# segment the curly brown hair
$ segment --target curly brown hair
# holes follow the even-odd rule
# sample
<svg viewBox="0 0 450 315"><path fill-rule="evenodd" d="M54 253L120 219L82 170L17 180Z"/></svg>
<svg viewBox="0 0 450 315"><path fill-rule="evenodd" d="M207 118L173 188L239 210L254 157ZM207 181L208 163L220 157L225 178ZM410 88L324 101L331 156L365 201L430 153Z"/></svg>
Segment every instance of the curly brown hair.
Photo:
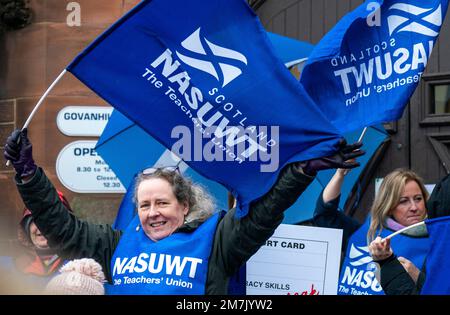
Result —
<svg viewBox="0 0 450 315"><path fill-rule="evenodd" d="M174 194L179 203L183 204L185 203L189 205L189 212L185 219L188 222L196 220L204 221L210 217L214 212L215 205L212 197L204 188L197 184L195 184L187 177L183 176L176 171L170 171L162 169L156 169L153 173L149 174L140 173L136 179L134 193L134 197L133 199L136 206L137 204L137 192L140 184L144 181L153 178L158 178L166 180L171 186Z"/></svg>

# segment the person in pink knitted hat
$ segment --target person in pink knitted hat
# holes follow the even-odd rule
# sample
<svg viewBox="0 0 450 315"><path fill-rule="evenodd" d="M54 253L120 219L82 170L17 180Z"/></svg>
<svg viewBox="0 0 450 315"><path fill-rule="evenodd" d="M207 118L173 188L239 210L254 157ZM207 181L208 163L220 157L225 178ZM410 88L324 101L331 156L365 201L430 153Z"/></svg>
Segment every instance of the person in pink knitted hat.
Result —
<svg viewBox="0 0 450 315"><path fill-rule="evenodd" d="M77 259L70 261L60 269L60 274L54 277L47 285L44 293L51 295L104 295L105 293L104 287L105 277L101 265L97 263L94 259L88 258L84 258L82 259Z"/></svg>

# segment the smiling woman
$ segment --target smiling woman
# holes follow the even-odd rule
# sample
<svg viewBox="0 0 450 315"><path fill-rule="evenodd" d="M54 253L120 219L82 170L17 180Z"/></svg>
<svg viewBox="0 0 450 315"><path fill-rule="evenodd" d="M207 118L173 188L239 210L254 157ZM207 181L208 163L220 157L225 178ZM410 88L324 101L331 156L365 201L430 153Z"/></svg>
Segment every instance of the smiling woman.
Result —
<svg viewBox="0 0 450 315"><path fill-rule="evenodd" d="M155 242L170 235L184 223L184 219L189 211L189 202L184 198L180 200L176 197L169 182L163 177L157 177L158 175L140 175L143 176L152 176L144 180L137 186L138 213L142 227L146 235ZM160 176L164 176L161 170L160 172ZM166 177L171 177L168 172ZM177 176L173 171L173 177Z"/></svg>
<svg viewBox="0 0 450 315"><path fill-rule="evenodd" d="M123 231L117 230L106 224L95 224L83 221L68 213L63 203L58 199L56 191L42 169L35 164L32 155L32 146L25 131L15 130L7 141L4 152L5 158L11 161L17 173L16 183L23 200L32 213L34 221L50 246L69 259L80 257L93 258L101 264L108 282L106 289L106 294L170 294L174 295L189 294L227 294L230 279L241 267L272 235L283 219L283 212L293 204L314 178L317 171L337 167L352 168L359 165L353 159L363 154L360 143L349 145L342 139L336 153L330 156L288 164L281 171L275 186L263 196L250 203L248 215L237 218L235 209L214 212L212 198L199 186L180 174L177 167L146 169L139 174L135 186L135 202L138 213Z"/></svg>
<svg viewBox="0 0 450 315"><path fill-rule="evenodd" d="M147 169L138 175L135 185L134 200L140 217L141 223L147 221L151 222L155 225L155 216L162 216L167 215L172 217L168 225L178 222L178 227L185 223L193 221L203 222L213 214L215 207L213 197L208 194L200 185L195 184L188 178L181 175L177 167L170 167L158 168ZM144 231L148 234L143 224ZM147 219L150 215L151 219Z"/></svg>

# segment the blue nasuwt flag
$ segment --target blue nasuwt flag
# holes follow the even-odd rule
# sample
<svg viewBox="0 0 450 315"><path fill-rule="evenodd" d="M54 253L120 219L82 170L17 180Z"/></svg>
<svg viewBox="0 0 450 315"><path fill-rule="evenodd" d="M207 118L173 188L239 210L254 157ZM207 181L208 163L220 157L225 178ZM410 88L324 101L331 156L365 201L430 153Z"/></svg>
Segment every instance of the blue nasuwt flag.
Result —
<svg viewBox="0 0 450 315"><path fill-rule="evenodd" d="M237 217L244 216L248 211L249 203L267 192L274 184L281 168L288 163L329 155L336 151L340 138L339 133L325 117L278 58L258 18L244 0L155 0L143 1L101 35L66 68L70 72L122 113L183 159L189 166L206 177L222 184L238 199ZM267 163L269 155L277 159Z"/></svg>
<svg viewBox="0 0 450 315"><path fill-rule="evenodd" d="M125 194L122 200L114 222L112 228L118 230L125 230L134 217L137 213L136 206L133 199L135 191L135 182L133 179L129 185Z"/></svg>
<svg viewBox="0 0 450 315"><path fill-rule="evenodd" d="M448 0L397 0L383 1L368 0L340 20L323 38L314 48L303 70L300 81L311 97L340 132L344 133L383 122L400 119L404 109L420 80L435 44L448 7Z"/></svg>
<svg viewBox="0 0 450 315"><path fill-rule="evenodd" d="M422 289L421 294L426 295L450 295L450 268L449 270L450 262L450 216L445 217L442 217L425 221L430 239L430 250L426 259L426 269L425 282Z"/></svg>

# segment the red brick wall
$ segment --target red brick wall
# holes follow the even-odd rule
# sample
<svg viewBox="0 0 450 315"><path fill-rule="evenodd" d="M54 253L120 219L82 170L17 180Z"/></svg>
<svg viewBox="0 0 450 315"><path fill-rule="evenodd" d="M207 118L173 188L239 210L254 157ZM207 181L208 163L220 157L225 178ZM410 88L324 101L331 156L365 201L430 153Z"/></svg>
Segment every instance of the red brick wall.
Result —
<svg viewBox="0 0 450 315"><path fill-rule="evenodd" d="M40 97L59 74L77 54L104 30L140 1L134 0L83 0L75 1L81 6L81 25L69 27L66 22L67 17L71 12L66 9L68 3L73 1L57 0L30 0L29 4L33 11L32 24L23 29L0 35L0 149L4 145L6 137L16 128L20 129ZM73 141L83 139L96 140L91 137L68 137L61 133L56 126L56 115L62 108L72 105L108 105L70 74L66 74L52 91L33 119L29 127L29 133L33 146L34 156L37 163L42 166L57 188L62 190L75 207L75 211L91 220L112 223L121 200L122 194L79 194L71 192L60 183L56 175L55 166L57 155L64 146ZM23 206L13 181L14 172L11 167L7 168L2 158L0 162L0 241L2 242L15 237L16 228Z"/></svg>

